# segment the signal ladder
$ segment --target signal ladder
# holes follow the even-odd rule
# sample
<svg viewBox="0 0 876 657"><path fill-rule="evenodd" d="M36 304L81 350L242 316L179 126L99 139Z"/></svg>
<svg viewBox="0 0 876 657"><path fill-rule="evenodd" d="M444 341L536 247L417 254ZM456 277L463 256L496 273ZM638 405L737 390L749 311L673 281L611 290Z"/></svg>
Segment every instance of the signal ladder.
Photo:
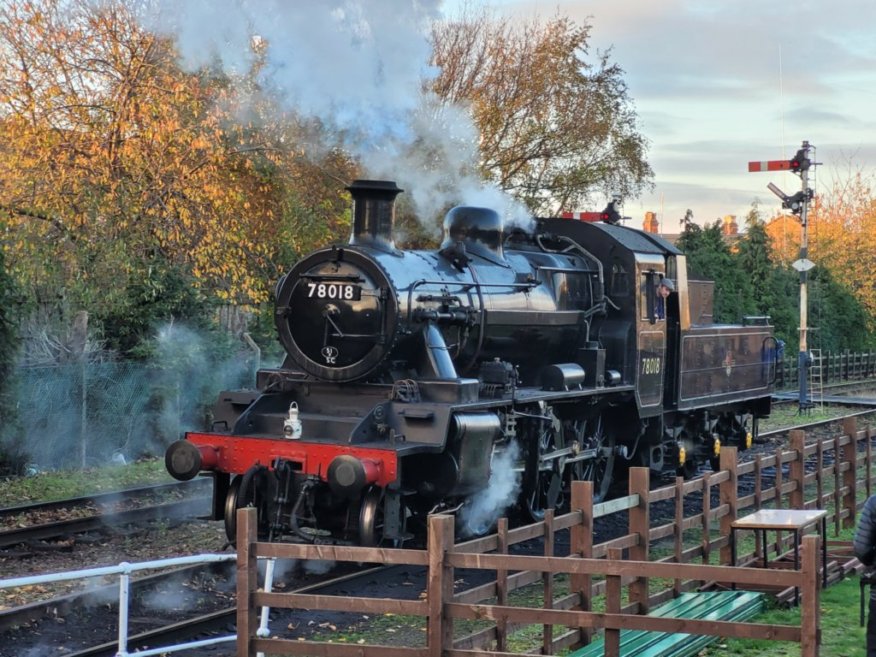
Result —
<svg viewBox="0 0 876 657"><path fill-rule="evenodd" d="M821 410L823 411L824 402L823 381L823 365L821 349L811 349L810 354L811 362L809 368L809 388L813 404L818 403Z"/></svg>

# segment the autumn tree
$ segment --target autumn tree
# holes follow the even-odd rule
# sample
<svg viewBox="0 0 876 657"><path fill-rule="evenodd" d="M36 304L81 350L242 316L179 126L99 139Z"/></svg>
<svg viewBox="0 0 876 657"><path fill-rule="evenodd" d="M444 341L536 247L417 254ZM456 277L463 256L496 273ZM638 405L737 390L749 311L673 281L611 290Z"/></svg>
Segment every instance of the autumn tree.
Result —
<svg viewBox="0 0 876 657"><path fill-rule="evenodd" d="M346 199L327 193L353 168L348 157L326 147L318 160L304 156L300 134L316 130L290 120L271 130L263 129L270 102L243 102L235 90L240 81L208 69L190 73L180 70L172 43L144 30L122 2L93 3L88 0L40 0L0 6L0 187L0 210L10 219L2 240L11 266L35 303L89 309L97 318L119 318L132 303L140 313L158 315L186 300L186 293L175 300L166 298L172 289L184 290L165 283L179 277L208 299L224 303L251 303L266 300L280 272L296 257L345 226ZM137 288L157 284L145 297Z"/></svg>
<svg viewBox="0 0 876 657"><path fill-rule="evenodd" d="M873 254L876 249L876 196L873 189L873 178L860 171L849 171L844 177L835 179L825 192L820 193L810 222L810 258L819 266L830 270L835 280L846 285L866 308L869 314L871 330L876 328L876 272L873 266Z"/></svg>
<svg viewBox="0 0 876 657"><path fill-rule="evenodd" d="M777 215L765 222L765 229L770 239L772 252L776 261L788 266L798 258L801 240L801 228L798 217L791 215Z"/></svg>
<svg viewBox="0 0 876 657"><path fill-rule="evenodd" d="M692 223L687 224L678 244L687 254L691 276L714 280L716 289L715 316L717 321L738 322L746 314L769 316L775 328L775 336L787 342L786 355L798 352L800 316L799 304L800 274L790 266L789 249L800 243L789 239L780 240L782 224L774 220L766 224L755 203L746 217L746 230L731 249L722 235L720 221L704 228ZM830 267L819 265L808 274L809 301L808 315L811 332L808 347L826 350L867 349L873 343L868 327L867 310ZM780 250L785 245L785 256Z"/></svg>
<svg viewBox="0 0 876 657"><path fill-rule="evenodd" d="M808 338L808 347L829 351L845 350L858 351L872 349L876 343L869 328L873 323L866 307L836 275L833 271L825 267L817 267L810 271L808 281L809 301L808 322L811 329Z"/></svg>
<svg viewBox="0 0 876 657"><path fill-rule="evenodd" d="M816 196L809 209L807 227L809 248L807 257L817 265L808 275L810 325L814 328L810 345L823 349L855 349L874 340L870 337L876 327L876 276L871 265L873 250L876 246L876 198L873 193L872 177L850 165L847 172L837 176ZM800 256L802 227L798 216L780 215L769 221L766 227L775 256L793 276L799 291L799 276L789 268ZM793 296L798 299L798 290Z"/></svg>
<svg viewBox="0 0 876 657"><path fill-rule="evenodd" d="M7 464L15 460L18 450L16 436L19 420L13 398L14 388L14 368L19 345L17 320L18 316L17 310L21 302L20 295L15 282L7 270L4 254L0 250L0 417L4 418L0 426L0 463ZM0 221L0 229L4 226Z"/></svg>
<svg viewBox="0 0 876 657"><path fill-rule="evenodd" d="M460 19L437 23L433 29L434 64L441 69L431 88L445 103L469 106L479 131L480 166L484 177L526 204L536 214L552 214L561 210L580 207L596 192L634 197L651 183L653 173L646 159L647 141L638 130L637 119L620 66L612 61L609 53L590 54L590 24L580 25L561 15L544 23L537 19L523 22L492 18L486 11L467 11Z"/></svg>

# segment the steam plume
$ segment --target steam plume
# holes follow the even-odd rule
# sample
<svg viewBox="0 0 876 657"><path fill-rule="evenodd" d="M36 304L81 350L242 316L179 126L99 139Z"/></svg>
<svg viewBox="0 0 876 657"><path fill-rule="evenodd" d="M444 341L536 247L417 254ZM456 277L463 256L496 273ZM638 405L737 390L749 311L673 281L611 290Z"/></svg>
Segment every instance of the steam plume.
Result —
<svg viewBox="0 0 876 657"><path fill-rule="evenodd" d="M234 0L159 0L157 13L150 17L150 27L175 36L185 66L196 68L220 64L226 72L241 74L251 69L256 60L256 50L264 49L265 64L260 70L260 86L275 93L284 106L304 117L316 118L342 135L345 147L359 157L371 177L395 179L408 194L421 218L432 218L449 205L460 203L496 208L511 223L527 225L529 213L494 186L482 182L476 172L478 136L470 115L464 109L445 105L425 88L436 72L431 66L430 24L441 17L440 0L310 0L306 2Z"/></svg>
<svg viewBox="0 0 876 657"><path fill-rule="evenodd" d="M516 462L519 457L519 448L516 442L511 442L506 450L494 452L491 464L490 478L487 488L476 494L462 510L460 514L464 535L480 535L490 530L497 521L516 499L519 491L519 475L515 468Z"/></svg>

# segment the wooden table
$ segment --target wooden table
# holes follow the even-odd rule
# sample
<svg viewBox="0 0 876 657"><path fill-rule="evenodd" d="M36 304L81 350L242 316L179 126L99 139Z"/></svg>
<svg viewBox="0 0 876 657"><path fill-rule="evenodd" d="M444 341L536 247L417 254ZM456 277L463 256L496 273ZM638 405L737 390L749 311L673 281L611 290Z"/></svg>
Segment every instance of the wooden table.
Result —
<svg viewBox="0 0 876 657"><path fill-rule="evenodd" d="M740 530L748 530L756 532L761 532L764 566L769 567L767 544L767 531L790 531L794 533L794 568L799 570L799 551L801 535L805 529L820 522L822 557L822 585L825 589L827 585L827 556L826 523L827 511L820 509L797 510L793 509L762 509L756 512L738 519L731 524L731 563L736 566L736 532ZM798 592L795 588L795 600Z"/></svg>

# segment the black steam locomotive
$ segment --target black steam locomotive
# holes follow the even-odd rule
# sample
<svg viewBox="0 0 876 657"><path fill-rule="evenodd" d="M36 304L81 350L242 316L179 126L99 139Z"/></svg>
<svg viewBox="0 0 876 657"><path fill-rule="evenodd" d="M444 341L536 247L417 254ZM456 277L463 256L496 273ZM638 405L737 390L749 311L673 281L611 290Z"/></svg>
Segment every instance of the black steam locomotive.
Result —
<svg viewBox="0 0 876 657"><path fill-rule="evenodd" d="M632 465L692 476L703 463L715 464L722 444L747 448L757 433L758 419L769 413L777 349L767 318L748 318L739 326L711 322L712 284L688 280L684 255L661 237L606 221L592 222L555 218L535 220L531 229L506 230L499 215L490 209L460 206L447 212L442 246L436 251L398 250L393 241L394 199L401 190L392 181L353 182L353 234L348 244L319 250L300 260L277 285L276 324L287 355L282 368L259 371L256 391L224 392L217 403L212 433L190 433L167 449L166 468L182 481L205 471L214 477L213 518L224 519L229 538L234 539L236 509L254 504L262 537L378 545L415 536L431 512L464 512L498 473L517 477L514 508L526 517L539 520L547 508L564 508L572 480L592 480L596 499L604 499ZM664 278L674 282L675 291L664 301L655 291Z"/></svg>

